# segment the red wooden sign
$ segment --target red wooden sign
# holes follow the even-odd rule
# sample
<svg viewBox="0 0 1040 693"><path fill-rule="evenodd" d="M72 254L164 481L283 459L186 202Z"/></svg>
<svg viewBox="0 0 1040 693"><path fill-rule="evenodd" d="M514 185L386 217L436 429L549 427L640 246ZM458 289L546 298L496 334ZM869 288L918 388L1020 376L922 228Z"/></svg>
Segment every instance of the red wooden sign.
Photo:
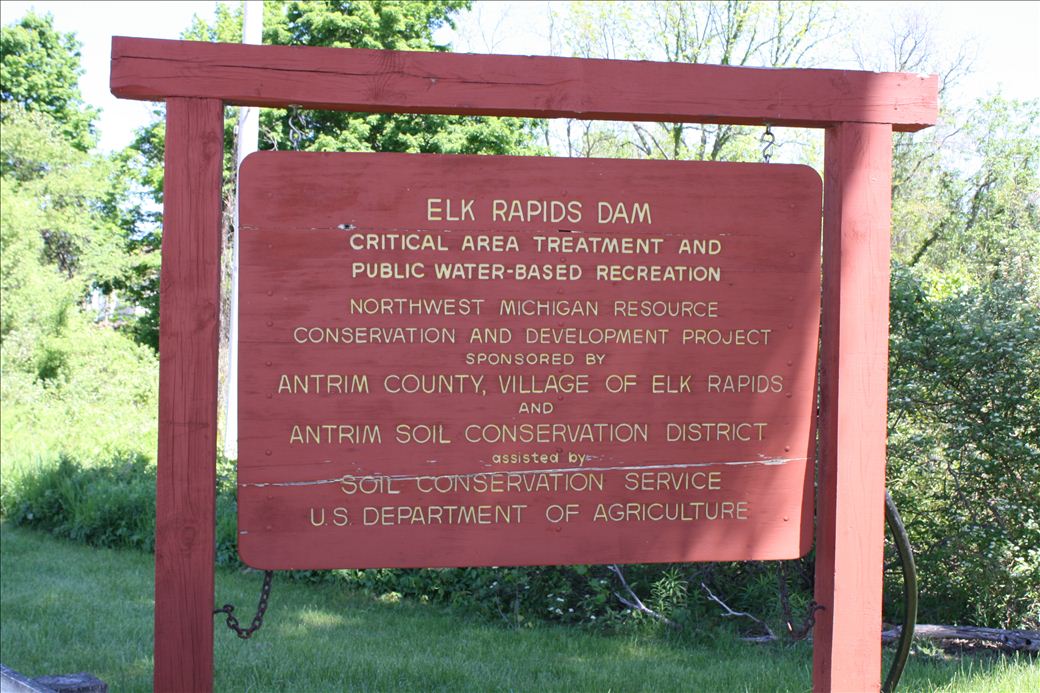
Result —
<svg viewBox="0 0 1040 693"><path fill-rule="evenodd" d="M267 569L457 566L797 558L811 546L815 370L819 329L821 180L809 167L687 162L269 152L251 155L242 172L239 551L248 564Z"/></svg>

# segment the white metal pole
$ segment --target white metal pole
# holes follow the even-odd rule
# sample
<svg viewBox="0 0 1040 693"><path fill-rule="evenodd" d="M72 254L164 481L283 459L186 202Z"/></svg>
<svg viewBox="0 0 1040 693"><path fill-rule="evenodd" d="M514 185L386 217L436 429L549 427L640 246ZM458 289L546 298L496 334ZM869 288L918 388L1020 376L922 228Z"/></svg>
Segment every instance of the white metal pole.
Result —
<svg viewBox="0 0 1040 693"><path fill-rule="evenodd" d="M245 157L258 149L259 131L259 109L255 107L240 107L238 119L238 135L236 139L236 188L234 216L233 255L231 273L231 286L227 389L224 446L224 456L229 459L237 459L238 353L238 313L240 236L239 231L239 169ZM261 44L263 27L263 0L243 0L243 44Z"/></svg>

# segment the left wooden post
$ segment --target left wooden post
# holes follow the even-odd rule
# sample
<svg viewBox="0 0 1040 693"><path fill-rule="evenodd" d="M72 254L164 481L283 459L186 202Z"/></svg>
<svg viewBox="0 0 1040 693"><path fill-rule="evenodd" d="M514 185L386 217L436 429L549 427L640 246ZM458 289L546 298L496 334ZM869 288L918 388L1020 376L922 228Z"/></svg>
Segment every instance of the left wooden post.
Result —
<svg viewBox="0 0 1040 693"><path fill-rule="evenodd" d="M155 692L211 691L213 686L213 639L215 484L217 415L223 137L223 103L217 99L169 98L166 103L166 129L162 261L160 285L160 373L156 511L154 677Z"/></svg>

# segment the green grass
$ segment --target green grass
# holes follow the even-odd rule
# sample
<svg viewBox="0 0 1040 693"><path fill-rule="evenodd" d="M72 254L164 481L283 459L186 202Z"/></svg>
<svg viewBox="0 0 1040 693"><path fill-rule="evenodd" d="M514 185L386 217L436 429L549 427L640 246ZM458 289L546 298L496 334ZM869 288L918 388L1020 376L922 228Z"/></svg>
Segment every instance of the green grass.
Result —
<svg viewBox="0 0 1040 693"><path fill-rule="evenodd" d="M516 630L476 621L428 604L386 603L352 594L332 585L317 587L276 579L266 624L254 640L240 641L216 620L216 690L227 691L801 691L809 689L811 649L807 644L762 646L745 644L722 632L695 639L666 638L653 634L602 635L561 627ZM152 556L137 552L94 549L56 540L39 533L0 525L0 661L29 676L87 670L108 682L113 692L149 690L151 677L152 603ZM1040 665L1025 658L971 657L959 659L919 655L912 659L899 691L1012 692L1040 690ZM243 620L249 621L259 588L260 575L217 571L217 600L237 604Z"/></svg>

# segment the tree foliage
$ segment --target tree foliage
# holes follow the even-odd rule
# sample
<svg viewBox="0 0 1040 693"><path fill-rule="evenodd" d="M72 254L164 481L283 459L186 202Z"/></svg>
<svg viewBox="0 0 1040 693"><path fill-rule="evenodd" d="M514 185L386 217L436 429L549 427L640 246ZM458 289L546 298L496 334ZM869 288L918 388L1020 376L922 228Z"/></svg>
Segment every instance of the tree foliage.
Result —
<svg viewBox="0 0 1040 693"><path fill-rule="evenodd" d="M889 482L915 545L922 586L921 610L940 622L969 622L1006 627L1037 626L1040 621L1040 385L1040 307L1029 298L1029 289L1019 280L999 278L980 288L957 280L925 279L912 269L897 265L893 280L889 446Z"/></svg>
<svg viewBox="0 0 1040 693"><path fill-rule="evenodd" d="M936 621L1036 628L1040 620L1040 434L1040 178L1040 102L1015 102L996 96L956 111L956 122L941 122L935 132L897 141L893 187L893 270L890 380L889 485L905 517L921 568L922 610Z"/></svg>
<svg viewBox="0 0 1040 693"><path fill-rule="evenodd" d="M78 79L81 74L79 43L72 34L62 34L54 29L52 15L40 15L30 11L21 20L0 29L0 97L4 108L0 121L5 124L15 105L28 112L40 112L49 115L58 126L65 140L81 151L88 151L96 142L94 127L97 110L84 104L78 86Z"/></svg>
<svg viewBox="0 0 1040 693"><path fill-rule="evenodd" d="M154 428L150 406L155 396L154 356L110 329L120 317L110 290L132 262L125 252L126 215L131 213L124 204L125 188L118 161L84 151L93 140L93 110L79 102L77 82L79 72L78 45L72 36L55 33L50 19L30 15L4 30L3 136L0 140L0 321L0 398L3 402L2 447L5 462L50 456L64 450L86 453L145 445ZM19 69L36 65L41 71L27 79Z"/></svg>
<svg viewBox="0 0 1040 693"><path fill-rule="evenodd" d="M896 257L913 266L935 273L963 276L980 288L994 281L1010 280L1038 290L1040 262L1040 210L1037 203L1040 188L1040 101L1018 102L997 96L979 101L973 108L960 114L957 131L949 135L950 124L942 125L936 134L921 138L917 152L900 157L899 175L894 181L894 199L899 235L894 249ZM937 147L936 137L943 137L942 148ZM953 161L935 160L944 155Z"/></svg>
<svg viewBox="0 0 1040 693"><path fill-rule="evenodd" d="M410 114L362 113L305 110L295 113L282 109L260 109L260 149L346 152L350 151L479 154L520 154L533 152L533 127L524 119ZM270 0L264 3L264 44L407 50L446 51L449 47L436 42L433 34L442 26L454 26L454 16L471 5L468 0L439 0L432 2L375 0L310 2ZM137 154L130 163L142 188L150 191L156 204L161 203L164 129L161 108L152 124L139 131L131 149ZM158 348L158 266L154 262L143 262L121 287L149 310L135 322L134 330L142 342ZM212 22L196 17L182 39L239 43L242 37L242 7L218 2ZM228 210L234 197L234 135L237 122L235 109L229 109L225 122L225 160L224 191ZM156 256L161 240L161 226L155 222L136 238L132 250L143 258ZM232 234L230 214L225 217L225 234L228 245Z"/></svg>
<svg viewBox="0 0 1040 693"><path fill-rule="evenodd" d="M1040 535L1038 482L1040 423L1040 343L1036 313L1040 300L1040 101L1020 102L993 95L966 104L957 97L959 79L971 68L972 46L964 43L945 54L937 48L926 16L914 11L894 19L889 41L855 50L862 68L939 74L941 112L937 126L920 132L895 134L893 152L893 265L889 420L889 487L902 511L920 565L922 615L931 620L1011 627L1036 627L1040 614ZM894 580L886 588L889 600L899 599Z"/></svg>
<svg viewBox="0 0 1040 693"><path fill-rule="evenodd" d="M894 23L890 40L855 50L855 56L866 69L939 73L944 106L938 126L919 133L895 135L893 151L893 279L890 450L890 487L904 513L922 570L922 616L928 619L1008 626L1035 625L1040 613L1038 534L1038 396L1037 306L1040 301L1040 175L1040 104L1016 102L996 96L958 107L953 96L959 78L971 67L970 47L960 46L951 56L938 54L924 18L911 16ZM634 4L573 2L554 12L553 25L556 52L584 57L627 58L781 67L811 67L844 20L829 7L814 3L664 2ZM753 132L746 128L681 124L611 124L568 121L563 132L567 155L755 161L759 158ZM725 591L752 594L761 577L754 571L729 570ZM770 614L776 597L767 590L762 601L744 607ZM650 587L663 572L634 571ZM811 588L811 571L791 586L798 591ZM891 581L888 599L899 598Z"/></svg>
<svg viewBox="0 0 1040 693"><path fill-rule="evenodd" d="M458 12L469 7L469 0L441 0L437 2L396 2L373 0L368 2L307 2L267 3L265 15L264 41L276 45L300 45L405 50L446 51L449 47L435 42L434 33L442 26L454 26L454 18ZM309 111L303 115L301 149L320 151L389 151L418 153L515 154L523 151L531 136L520 119L410 114L355 114L332 111ZM288 116L284 112L266 111L261 126L273 148L286 148L289 142Z"/></svg>

